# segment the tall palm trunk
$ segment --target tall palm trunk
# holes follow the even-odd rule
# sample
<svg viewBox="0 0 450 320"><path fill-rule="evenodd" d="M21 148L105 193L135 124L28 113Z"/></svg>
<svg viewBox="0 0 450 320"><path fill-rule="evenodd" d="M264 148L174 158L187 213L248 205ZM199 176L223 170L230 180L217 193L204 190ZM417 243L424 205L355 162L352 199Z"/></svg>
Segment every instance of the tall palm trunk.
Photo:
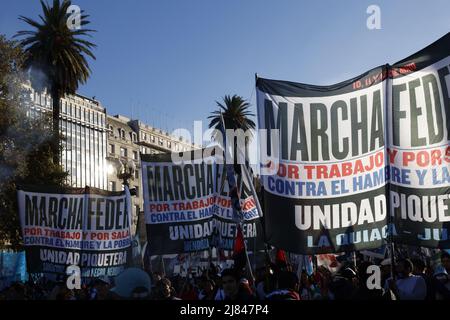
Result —
<svg viewBox="0 0 450 320"><path fill-rule="evenodd" d="M51 95L52 97L52 114L53 122L52 120L53 128L53 133L54 137L53 146L53 161L55 165L59 165L60 163L60 125L59 127L60 119L60 99L61 97L58 91L59 90L52 89Z"/></svg>

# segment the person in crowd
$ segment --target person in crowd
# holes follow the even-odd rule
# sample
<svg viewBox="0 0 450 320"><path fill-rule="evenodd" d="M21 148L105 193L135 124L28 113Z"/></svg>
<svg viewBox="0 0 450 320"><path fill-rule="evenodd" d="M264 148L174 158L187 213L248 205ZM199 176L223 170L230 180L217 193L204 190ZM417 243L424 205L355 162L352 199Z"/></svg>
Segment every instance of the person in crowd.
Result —
<svg viewBox="0 0 450 320"><path fill-rule="evenodd" d="M356 272L352 268L348 267L343 267L332 279L329 285L329 298L332 300L351 300L354 296L356 290L357 276Z"/></svg>
<svg viewBox="0 0 450 320"><path fill-rule="evenodd" d="M206 277L201 278L200 286L201 290L198 296L199 301L200 300L214 300L216 293L216 286L215 281Z"/></svg>
<svg viewBox="0 0 450 320"><path fill-rule="evenodd" d="M329 299L329 287L332 279L332 275L330 271L326 268L323 266L319 266L316 270L313 275L314 282L318 287L320 291L320 295L322 296L322 299Z"/></svg>
<svg viewBox="0 0 450 320"><path fill-rule="evenodd" d="M61 287L57 295L56 296L56 300L76 300L75 294L73 290L69 289L66 287Z"/></svg>
<svg viewBox="0 0 450 320"><path fill-rule="evenodd" d="M435 291L432 279L433 278L429 277L426 271L427 270L425 262L423 260L418 258L413 258L415 259L411 259L411 260L413 264L413 270L412 274L418 276L422 277L425 281L426 285L426 290L427 292L425 300L433 300L436 294Z"/></svg>
<svg viewBox="0 0 450 320"><path fill-rule="evenodd" d="M391 289L395 296L399 300L425 300L427 293L427 286L425 281L423 277L414 275L412 274L413 268L413 264L410 259L406 259L402 258L397 261L396 266L396 279L389 278L387 281L387 289Z"/></svg>
<svg viewBox="0 0 450 320"><path fill-rule="evenodd" d="M299 292L301 300L317 300L321 299L321 297L320 290L316 284L314 284L312 278L310 278L306 272L307 271L302 271L300 278L300 281Z"/></svg>
<svg viewBox="0 0 450 320"><path fill-rule="evenodd" d="M167 278L163 278L157 283L156 288L156 297L155 295L156 300L182 300L176 296L176 292L172 285L171 281Z"/></svg>
<svg viewBox="0 0 450 320"><path fill-rule="evenodd" d="M381 278L381 283L384 284L386 283L387 279L389 279L391 276L391 259L389 258L382 260L380 264Z"/></svg>
<svg viewBox="0 0 450 320"><path fill-rule="evenodd" d="M198 300L198 295L197 291L192 283L186 280L180 292L179 298L182 300L188 300L192 301L194 300Z"/></svg>
<svg viewBox="0 0 450 320"><path fill-rule="evenodd" d="M437 300L450 300L450 278L445 268L441 265L439 265L435 270L435 271L432 278L434 289L435 287L434 294L434 299Z"/></svg>
<svg viewBox="0 0 450 320"><path fill-rule="evenodd" d="M281 271L277 277L277 289L269 294L267 296L267 300L300 300L300 296L298 292L299 288L299 280L296 274L290 271Z"/></svg>
<svg viewBox="0 0 450 320"><path fill-rule="evenodd" d="M222 273L222 284L224 296L224 301L250 301L254 300L254 297L241 287L239 285L239 277L235 269L225 269Z"/></svg>
<svg viewBox="0 0 450 320"><path fill-rule="evenodd" d="M264 268L260 272L259 280L256 286L256 293L259 300L265 300L267 294L268 294L276 289L276 274L279 270L275 264L270 263L266 263Z"/></svg>
<svg viewBox="0 0 450 320"><path fill-rule="evenodd" d="M450 253L446 251L442 251L441 254L441 263L442 265L445 269L448 275L449 273L450 275Z"/></svg>
<svg viewBox="0 0 450 320"><path fill-rule="evenodd" d="M149 273L151 280L151 292L155 293L157 289L156 286L162 278L162 274L159 272L155 272L157 271Z"/></svg>
<svg viewBox="0 0 450 320"><path fill-rule="evenodd" d="M144 271L140 269L136 268L128 268L114 278L114 287L110 289L109 294L110 299L115 300L124 300L122 299L131 300L145 300L150 298L151 294L151 283L150 276Z"/></svg>
<svg viewBox="0 0 450 320"><path fill-rule="evenodd" d="M246 278L245 277L241 277L239 283L239 290L246 292L250 295L255 296L254 290L252 289L252 285L250 281Z"/></svg>
<svg viewBox="0 0 450 320"><path fill-rule="evenodd" d="M90 300L106 300L109 296L109 292L111 288L111 282L108 276L103 276L94 280L92 286L90 294Z"/></svg>

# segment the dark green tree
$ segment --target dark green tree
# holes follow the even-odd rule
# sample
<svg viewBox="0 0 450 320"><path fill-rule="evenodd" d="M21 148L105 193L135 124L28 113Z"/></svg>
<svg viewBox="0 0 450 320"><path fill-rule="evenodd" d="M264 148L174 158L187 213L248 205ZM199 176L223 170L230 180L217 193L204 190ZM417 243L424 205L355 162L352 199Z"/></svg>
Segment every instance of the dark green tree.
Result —
<svg viewBox="0 0 450 320"><path fill-rule="evenodd" d="M55 136L59 135L60 98L68 94L75 94L79 84L84 84L87 80L91 73L86 56L96 59L91 50L96 45L83 38L95 30L82 28L90 22L86 19L90 16L81 13L79 29L67 26L71 19L71 13L67 11L71 5L71 1L65 0L54 0L52 7L41 0L43 15L39 15L40 22L23 16L19 18L31 26L34 30L20 31L15 36L24 38L20 42L28 54L23 66L30 71L33 88L40 90L46 88L52 97L53 111L53 131ZM54 152L54 162L59 164L59 153Z"/></svg>
<svg viewBox="0 0 450 320"><path fill-rule="evenodd" d="M0 180L0 247L7 245L17 250L21 245L21 236L16 191L17 185L25 184L50 185L63 185L67 175L59 164L54 164L53 159L54 148L59 146L51 129L52 119L50 115L40 113L35 116L30 115L31 107L30 89L27 85L26 75L21 71L26 57L21 46L16 42L7 40L5 36L0 35Z"/></svg>

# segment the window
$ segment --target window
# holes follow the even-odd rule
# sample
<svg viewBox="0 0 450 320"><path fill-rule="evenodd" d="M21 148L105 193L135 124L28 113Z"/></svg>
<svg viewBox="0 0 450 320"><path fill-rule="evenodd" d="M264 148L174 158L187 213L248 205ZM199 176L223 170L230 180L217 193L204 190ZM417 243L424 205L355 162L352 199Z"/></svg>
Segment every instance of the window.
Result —
<svg viewBox="0 0 450 320"><path fill-rule="evenodd" d="M146 147L142 147L142 153L145 154L146 154L146 149L147 151Z"/></svg>
<svg viewBox="0 0 450 320"><path fill-rule="evenodd" d="M113 144L109 144L109 151L111 154L115 154L115 145Z"/></svg>
<svg viewBox="0 0 450 320"><path fill-rule="evenodd" d="M169 140L167 143L168 148L171 148L171 143Z"/></svg>
<svg viewBox="0 0 450 320"><path fill-rule="evenodd" d="M132 141L135 142L137 141L137 138L136 133L132 132L131 134L132 138Z"/></svg>
<svg viewBox="0 0 450 320"><path fill-rule="evenodd" d="M161 138L158 138L159 145L163 146L164 142L165 141Z"/></svg>
<svg viewBox="0 0 450 320"><path fill-rule="evenodd" d="M144 133L142 134L142 138L145 142L147 138L147 137L146 133Z"/></svg>
<svg viewBox="0 0 450 320"><path fill-rule="evenodd" d="M111 181L109 183L109 190L112 191L116 191L116 183L117 182Z"/></svg>
<svg viewBox="0 0 450 320"><path fill-rule="evenodd" d="M138 160L138 155L137 151L133 151L133 158L134 160Z"/></svg>
<svg viewBox="0 0 450 320"><path fill-rule="evenodd" d="M151 135L151 142L153 142L154 144L155 140L155 136Z"/></svg>
<svg viewBox="0 0 450 320"><path fill-rule="evenodd" d="M120 156L123 157L127 157L127 149L122 147L120 149Z"/></svg>

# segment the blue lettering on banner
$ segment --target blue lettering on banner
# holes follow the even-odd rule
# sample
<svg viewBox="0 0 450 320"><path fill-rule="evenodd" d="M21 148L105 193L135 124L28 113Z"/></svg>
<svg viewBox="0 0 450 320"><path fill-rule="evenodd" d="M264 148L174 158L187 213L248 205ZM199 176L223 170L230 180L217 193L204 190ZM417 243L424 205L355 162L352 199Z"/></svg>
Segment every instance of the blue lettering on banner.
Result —
<svg viewBox="0 0 450 320"><path fill-rule="evenodd" d="M373 188L385 184L385 169L383 168L377 171L363 175L361 176L353 177L353 191L365 190Z"/></svg>

